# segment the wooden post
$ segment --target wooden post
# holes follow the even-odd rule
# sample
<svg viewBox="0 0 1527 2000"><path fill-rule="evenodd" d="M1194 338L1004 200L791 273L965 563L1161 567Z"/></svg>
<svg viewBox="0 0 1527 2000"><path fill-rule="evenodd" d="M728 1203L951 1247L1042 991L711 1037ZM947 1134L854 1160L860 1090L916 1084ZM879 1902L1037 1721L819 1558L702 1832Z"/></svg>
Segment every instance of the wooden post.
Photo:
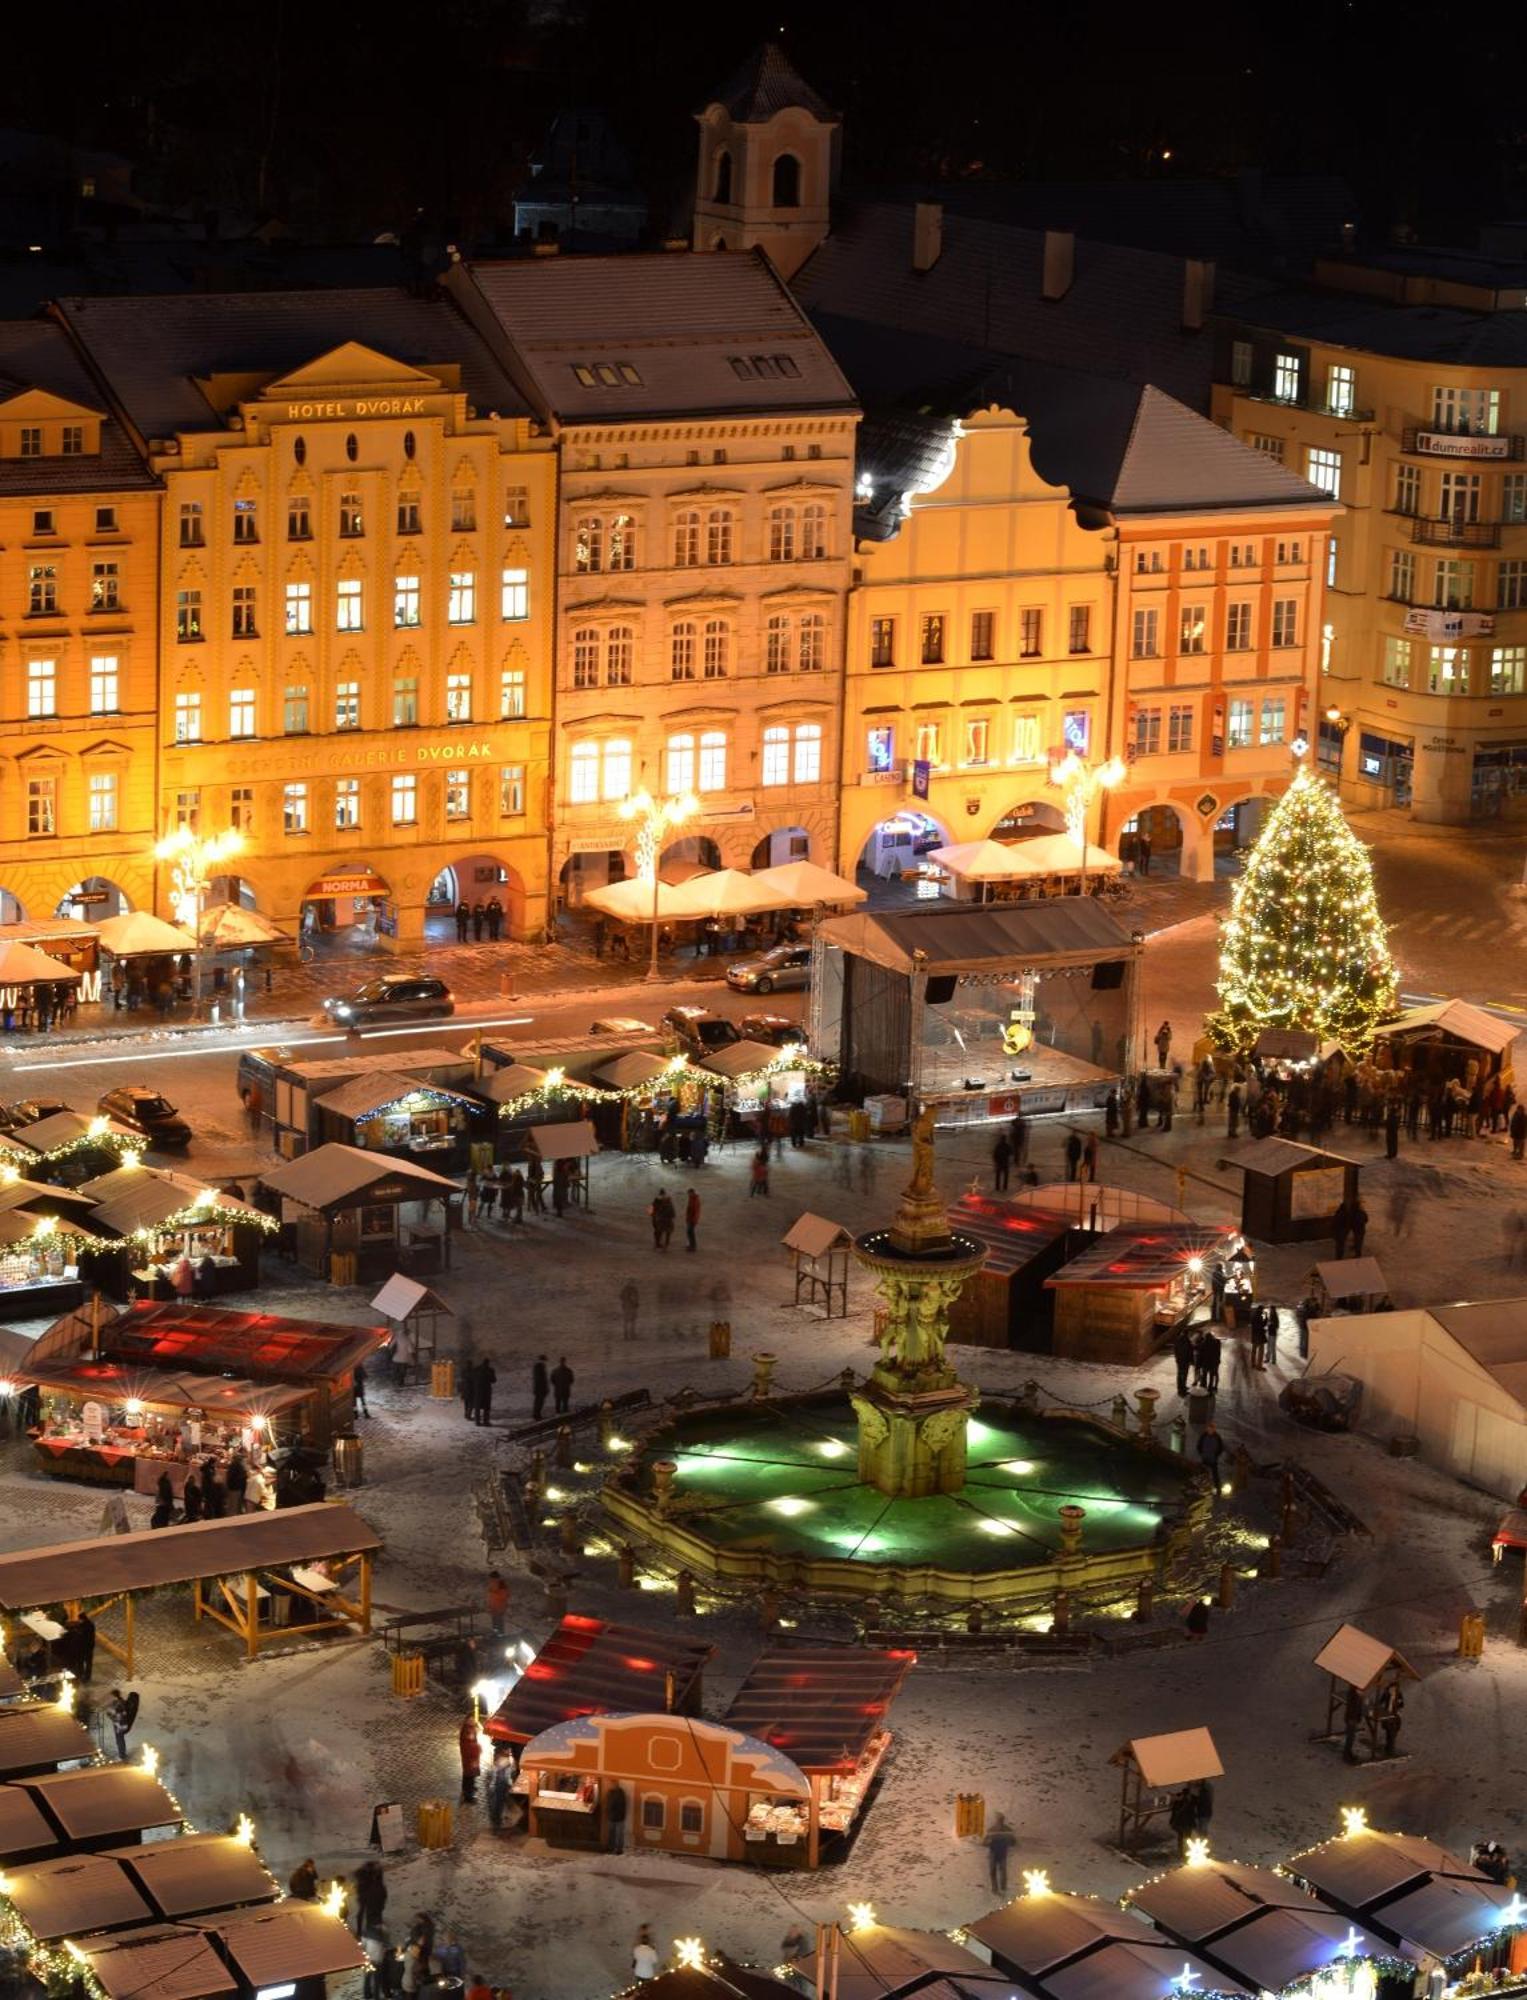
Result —
<svg viewBox="0 0 1527 2000"><path fill-rule="evenodd" d="M246 1574L245 1582L246 1648L248 1658L253 1661L257 1656L259 1640L258 1635L258 1585L256 1572L251 1568Z"/></svg>
<svg viewBox="0 0 1527 2000"><path fill-rule="evenodd" d="M555 1443L555 1464L562 1469L571 1468L574 1462L573 1447L573 1435L570 1425L564 1423L558 1426Z"/></svg>
<svg viewBox="0 0 1527 2000"><path fill-rule="evenodd" d="M1218 1604L1220 1609L1227 1610L1233 1608L1235 1593L1235 1572L1232 1564L1226 1563L1221 1566L1218 1589Z"/></svg>
<svg viewBox="0 0 1527 2000"><path fill-rule="evenodd" d="M1153 1617L1154 1605L1154 1580L1148 1576L1139 1580L1137 1587L1137 1599L1135 1615L1137 1622L1149 1623Z"/></svg>
<svg viewBox="0 0 1527 2000"><path fill-rule="evenodd" d="M201 1577L196 1577L193 1581L193 1610L195 1622L200 1622L203 1617L203 1585Z"/></svg>
<svg viewBox="0 0 1527 2000"><path fill-rule="evenodd" d="M368 1553L360 1556L360 1621L362 1632L370 1633L371 1624L372 1556Z"/></svg>
<svg viewBox="0 0 1527 2000"><path fill-rule="evenodd" d="M621 1546L618 1556L618 1570L620 1587L626 1589L634 1588L636 1584L636 1572L637 1554L633 1545L626 1543Z"/></svg>

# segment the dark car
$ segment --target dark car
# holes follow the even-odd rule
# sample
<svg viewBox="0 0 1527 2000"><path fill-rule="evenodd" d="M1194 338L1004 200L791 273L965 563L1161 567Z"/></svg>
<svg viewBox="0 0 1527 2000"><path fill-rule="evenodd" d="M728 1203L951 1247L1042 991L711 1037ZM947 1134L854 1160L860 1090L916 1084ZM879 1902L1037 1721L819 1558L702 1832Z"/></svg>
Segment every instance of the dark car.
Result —
<svg viewBox="0 0 1527 2000"><path fill-rule="evenodd" d="M15 1130L72 1108L61 1100L40 1098L19 1101L0 1106L0 1130Z"/></svg>
<svg viewBox="0 0 1527 2000"><path fill-rule="evenodd" d="M806 1028L800 1023L775 1014L759 1013L743 1016L738 1025L744 1039L781 1048L805 1043L807 1039Z"/></svg>
<svg viewBox="0 0 1527 2000"><path fill-rule="evenodd" d="M809 985L812 951L809 945L788 943L778 945L765 952L729 965L726 972L727 984L735 990L765 995L777 989L803 988Z"/></svg>
<svg viewBox="0 0 1527 2000"><path fill-rule="evenodd" d="M702 1057L743 1039L735 1023L701 1007L680 1005L669 1009L662 1018L662 1027L674 1035L688 1054Z"/></svg>
<svg viewBox="0 0 1527 2000"><path fill-rule="evenodd" d="M323 1007L333 1020L348 1027L380 1020L402 1020L454 1014L454 998L448 985L440 978L406 974L387 974L368 981L348 995L325 998Z"/></svg>
<svg viewBox="0 0 1527 2000"><path fill-rule="evenodd" d="M192 1137L191 1127L162 1094L148 1087L139 1085L123 1085L106 1092L97 1101L97 1109L118 1124L140 1133L157 1147L188 1148Z"/></svg>

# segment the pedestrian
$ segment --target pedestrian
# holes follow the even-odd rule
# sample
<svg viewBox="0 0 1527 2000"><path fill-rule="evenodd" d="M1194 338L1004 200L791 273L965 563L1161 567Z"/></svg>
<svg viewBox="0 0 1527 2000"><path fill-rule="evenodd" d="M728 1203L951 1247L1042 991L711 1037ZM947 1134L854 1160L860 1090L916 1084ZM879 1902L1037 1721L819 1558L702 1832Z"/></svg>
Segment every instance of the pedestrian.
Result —
<svg viewBox="0 0 1527 2000"><path fill-rule="evenodd" d="M500 1638L504 1637L506 1619L510 1601L510 1593L507 1581L497 1568L490 1570L485 1591L485 1600L492 1635Z"/></svg>
<svg viewBox="0 0 1527 2000"><path fill-rule="evenodd" d="M1208 1598L1198 1597L1189 1604L1184 1621L1186 1631L1190 1639L1200 1640L1206 1637L1210 1622L1210 1607Z"/></svg>
<svg viewBox="0 0 1527 2000"><path fill-rule="evenodd" d="M1384 1120L1386 1157L1391 1160L1397 1158L1399 1147L1400 1125L1400 1109L1398 1097L1392 1095L1388 1100Z"/></svg>
<svg viewBox="0 0 1527 2000"><path fill-rule="evenodd" d="M490 1173L485 1172L479 1179L478 1190L480 1213L485 1224L491 1222L499 1191L499 1185L495 1177Z"/></svg>
<svg viewBox="0 0 1527 2000"><path fill-rule="evenodd" d="M1028 1131L1026 1119L1019 1113L1014 1116L1009 1127L1014 1163L1021 1167L1027 1159Z"/></svg>
<svg viewBox="0 0 1527 2000"><path fill-rule="evenodd" d="M554 1399L554 1413L558 1415L568 1415L575 1376L565 1355L560 1358L558 1366L552 1371L549 1377Z"/></svg>
<svg viewBox="0 0 1527 2000"><path fill-rule="evenodd" d="M648 1925L644 1924L639 1929L632 1951L632 1968L636 1981L643 1982L656 1978L659 1970L659 1958Z"/></svg>
<svg viewBox="0 0 1527 2000"><path fill-rule="evenodd" d="M653 1246L656 1251L665 1251L672 1227L672 1202L660 1187L649 1206L649 1220L652 1232Z"/></svg>
<svg viewBox="0 0 1527 2000"><path fill-rule="evenodd" d="M1004 1133L999 1135L992 1149L994 1180L994 1191L999 1192L1007 1191L1013 1154L1012 1144Z"/></svg>
<svg viewBox="0 0 1527 2000"><path fill-rule="evenodd" d="M203 1490L194 1464L183 1483L181 1500L184 1523L192 1523L202 1520L205 1511Z"/></svg>
<svg viewBox="0 0 1527 2000"><path fill-rule="evenodd" d="M639 1289L634 1279L626 1282L618 1295L622 1318L622 1333L624 1339L634 1339L637 1334L637 1323L639 1308Z"/></svg>
<svg viewBox="0 0 1527 2000"><path fill-rule="evenodd" d="M1517 1161L1522 1161L1527 1150L1527 1104L1518 1103L1511 1113L1508 1128L1512 1158Z"/></svg>
<svg viewBox="0 0 1527 2000"><path fill-rule="evenodd" d="M496 1371L488 1358L484 1357L476 1365L477 1384L474 1399L474 1420L478 1426L487 1426L491 1420L491 1411L496 1375Z"/></svg>
<svg viewBox="0 0 1527 2000"><path fill-rule="evenodd" d="M1167 1069L1168 1057L1172 1040L1172 1029L1169 1021L1163 1020L1154 1037L1154 1043L1158 1057L1158 1067L1163 1070Z"/></svg>
<svg viewBox="0 0 1527 2000"><path fill-rule="evenodd" d="M235 1451L230 1460L226 1472L229 1514L236 1516L242 1514L245 1510L249 1473L248 1465L241 1451Z"/></svg>
<svg viewBox="0 0 1527 2000"><path fill-rule="evenodd" d="M465 1207L468 1227L476 1227L480 1206L479 1179L475 1169L469 1169L465 1178Z"/></svg>
<svg viewBox="0 0 1527 2000"><path fill-rule="evenodd" d="M1217 1258L1212 1265L1210 1274L1212 1319L1216 1322L1224 1322L1224 1307L1228 1278L1224 1263Z"/></svg>
<svg viewBox="0 0 1527 2000"><path fill-rule="evenodd" d="M1219 1469L1224 1450L1224 1442L1212 1420L1206 1424L1197 1441L1197 1454L1204 1467L1209 1474L1217 1493L1219 1485Z"/></svg>
<svg viewBox="0 0 1527 2000"><path fill-rule="evenodd" d="M312 1857L307 1857L300 1863L289 1878L288 1887L289 1893L296 1899L316 1901L318 1893L318 1881L316 1865Z"/></svg>
<svg viewBox="0 0 1527 2000"><path fill-rule="evenodd" d="M1404 1705L1404 1696L1397 1681L1393 1681L1380 1693L1377 1712L1379 1725L1384 1737L1384 1756L1391 1758L1397 1754L1397 1743L1402 1724Z"/></svg>
<svg viewBox="0 0 1527 2000"><path fill-rule="evenodd" d="M1097 1134L1089 1131L1083 1148L1082 1177L1087 1183L1095 1183L1097 1179L1097 1172L1099 1145Z"/></svg>
<svg viewBox="0 0 1527 2000"><path fill-rule="evenodd" d="M476 1420L477 1375L476 1362L470 1358L462 1362L460 1370L460 1389L465 1419L470 1423Z"/></svg>
<svg viewBox="0 0 1527 2000"><path fill-rule="evenodd" d="M1136 873L1141 876L1149 876L1151 871L1152 845L1150 835L1142 830L1136 835L1135 864Z"/></svg>
<svg viewBox="0 0 1527 2000"><path fill-rule="evenodd" d="M554 1162L551 1187L553 1214L560 1219L565 1213L569 1200L571 1163L565 1159Z"/></svg>
<svg viewBox="0 0 1527 2000"><path fill-rule="evenodd" d="M1250 1354L1252 1369L1262 1369L1265 1365L1266 1339L1263 1308L1259 1304L1252 1307L1250 1315Z"/></svg>
<svg viewBox="0 0 1527 2000"><path fill-rule="evenodd" d="M545 1175L543 1163L538 1155L532 1155L528 1166L526 1180L530 1211L534 1214L545 1214L544 1191Z"/></svg>
<svg viewBox="0 0 1527 2000"><path fill-rule="evenodd" d="M1227 1095L1227 1136L1232 1139L1237 1138L1241 1119L1244 1093L1241 1082L1234 1082Z"/></svg>
<svg viewBox="0 0 1527 2000"><path fill-rule="evenodd" d="M996 1893L1006 1895L1008 1890L1008 1866L1010 1856L1017 1843L1017 1836L1002 1813L998 1813L983 1843L987 1851L990 1887Z"/></svg>
<svg viewBox="0 0 1527 2000"><path fill-rule="evenodd" d="M539 1355L533 1365L532 1378L533 1421L539 1422L542 1418L550 1387L549 1375L545 1355Z"/></svg>
<svg viewBox="0 0 1527 2000"><path fill-rule="evenodd" d="M1347 1245L1352 1225L1351 1207L1344 1198L1334 1213L1332 1219L1332 1232L1335 1250L1335 1256L1338 1261L1346 1256Z"/></svg>
<svg viewBox="0 0 1527 2000"><path fill-rule="evenodd" d="M1176 1392L1179 1398L1185 1398L1188 1393L1190 1372L1194 1359L1194 1341L1186 1325L1180 1325L1175 1333L1172 1344L1177 1382Z"/></svg>
<svg viewBox="0 0 1527 2000"><path fill-rule="evenodd" d="M1105 1101L1105 1132L1107 1137L1113 1138L1118 1135L1120 1127L1120 1097L1118 1086L1110 1086Z"/></svg>
<svg viewBox="0 0 1527 2000"><path fill-rule="evenodd" d="M499 942L504 916L504 907L496 895L490 898L486 906L486 916L489 940L495 943Z"/></svg>
<svg viewBox="0 0 1527 2000"><path fill-rule="evenodd" d="M203 1489L205 1517L210 1520L222 1519L225 1515L227 1494L226 1488L215 1464L209 1460L203 1470Z"/></svg>
<svg viewBox="0 0 1527 2000"><path fill-rule="evenodd" d="M1067 1174L1067 1182L1076 1181L1083 1151L1082 1141L1079 1134L1073 1129L1069 1134L1065 1147Z"/></svg>
<svg viewBox="0 0 1527 2000"><path fill-rule="evenodd" d="M624 1849L628 1807L628 1799L624 1786L616 1779L609 1785L606 1802L606 1848L609 1853L619 1855Z"/></svg>
<svg viewBox="0 0 1527 2000"><path fill-rule="evenodd" d="M1172 1795L1169 1810L1169 1826L1177 1838L1179 1860L1185 1860L1188 1842L1193 1837L1196 1826L1196 1802L1191 1786L1184 1786Z"/></svg>
<svg viewBox="0 0 1527 2000"><path fill-rule="evenodd" d="M368 1934L381 1936L388 1894L382 1867L376 1858L368 1858L354 1873L354 1912L356 1936L361 1938Z"/></svg>
<svg viewBox="0 0 1527 2000"><path fill-rule="evenodd" d="M486 912L484 904L480 900L472 905L470 914L473 939L476 943L482 941L486 919Z"/></svg>
<svg viewBox="0 0 1527 2000"><path fill-rule="evenodd" d="M1204 1385L1212 1395L1218 1392L1223 1343L1211 1326L1205 1333L1203 1345L1203 1361Z"/></svg>
<svg viewBox="0 0 1527 2000"><path fill-rule="evenodd" d="M453 1930L448 1930L436 1953L433 1967L444 1980L455 1982L458 1988L463 1981L466 1965L464 1950Z"/></svg>
<svg viewBox="0 0 1527 2000"><path fill-rule="evenodd" d="M517 1225L523 1224L526 1198L526 1179L520 1169L512 1168L504 1184L502 1204L511 1222Z"/></svg>
<svg viewBox="0 0 1527 2000"><path fill-rule="evenodd" d="M457 905L455 911L455 922L458 942L464 944L467 940L471 914L469 906L463 898Z"/></svg>
<svg viewBox="0 0 1527 2000"><path fill-rule="evenodd" d="M687 1193L684 1216L686 1232L686 1251L691 1252L697 1251L697 1231L702 1211L702 1202L697 1190L691 1186Z"/></svg>
<svg viewBox="0 0 1527 2000"><path fill-rule="evenodd" d="M404 1951L400 1987L400 1992L404 2000L417 2000L428 1978L428 1955L422 1938L413 1936Z"/></svg>
<svg viewBox="0 0 1527 2000"><path fill-rule="evenodd" d="M1359 1196L1351 1205L1352 1248L1354 1257L1362 1256L1369 1215Z"/></svg>
<svg viewBox="0 0 1527 2000"><path fill-rule="evenodd" d="M752 1157L750 1165L750 1179L749 1198L769 1195L769 1158L766 1145L759 1148Z"/></svg>
<svg viewBox="0 0 1527 2000"><path fill-rule="evenodd" d="M495 1746L486 1783L486 1795L490 1828L496 1832L501 1829L511 1791L514 1772L513 1752L509 1745L501 1743Z"/></svg>
<svg viewBox="0 0 1527 2000"><path fill-rule="evenodd" d="M476 1801L477 1784L481 1766L481 1743L476 1716L472 1714L463 1718L458 1734L458 1740L461 1769L461 1803L472 1803Z"/></svg>
<svg viewBox="0 0 1527 2000"><path fill-rule="evenodd" d="M1348 1685L1343 1707L1343 1758L1349 1765L1357 1762L1355 1746L1357 1734L1366 1719L1363 1697L1356 1687Z"/></svg>
<svg viewBox="0 0 1527 2000"><path fill-rule="evenodd" d="M1273 1303L1268 1303L1264 1309L1264 1333L1266 1348L1264 1366L1276 1363L1279 1328L1279 1307Z"/></svg>
<svg viewBox="0 0 1527 2000"><path fill-rule="evenodd" d="M367 1403L366 1388L367 1380L364 1362L358 1362L352 1370L352 1391L356 1408L361 1415L369 1416L369 1409Z"/></svg>

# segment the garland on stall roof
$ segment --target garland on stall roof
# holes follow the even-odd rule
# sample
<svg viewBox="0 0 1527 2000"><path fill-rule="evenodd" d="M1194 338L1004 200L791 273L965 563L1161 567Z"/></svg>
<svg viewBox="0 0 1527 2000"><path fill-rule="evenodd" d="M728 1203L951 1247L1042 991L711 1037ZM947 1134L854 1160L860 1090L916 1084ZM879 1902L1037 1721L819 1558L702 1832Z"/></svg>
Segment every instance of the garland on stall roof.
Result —
<svg viewBox="0 0 1527 2000"><path fill-rule="evenodd" d="M128 1233L134 1241L149 1242L160 1236L186 1229L209 1227L227 1224L252 1226L267 1234L277 1233L280 1227L279 1218L254 1209L227 1209L214 1201L203 1205L194 1203L154 1224L134 1228Z"/></svg>
<svg viewBox="0 0 1527 2000"><path fill-rule="evenodd" d="M560 1078L554 1083L548 1083L502 1103L499 1108L500 1119L510 1119L536 1109L556 1104L593 1101L615 1101L627 1093L585 1085L566 1078Z"/></svg>

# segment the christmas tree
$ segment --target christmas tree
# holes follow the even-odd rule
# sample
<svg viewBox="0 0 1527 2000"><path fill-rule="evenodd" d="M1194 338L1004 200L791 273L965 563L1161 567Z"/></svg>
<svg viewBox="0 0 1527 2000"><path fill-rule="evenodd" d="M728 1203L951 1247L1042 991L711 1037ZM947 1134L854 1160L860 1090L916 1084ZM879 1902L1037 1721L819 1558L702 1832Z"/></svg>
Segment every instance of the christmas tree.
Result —
<svg viewBox="0 0 1527 2000"><path fill-rule="evenodd" d="M1264 1028L1306 1030L1356 1056L1368 1049L1375 1028L1394 1008L1396 978L1374 892L1370 857L1349 827L1333 792L1303 763L1288 790L1270 812L1234 892L1230 915L1222 926L1218 992L1223 1006L1205 1022L1214 1044L1235 1053L1251 1051Z"/></svg>

